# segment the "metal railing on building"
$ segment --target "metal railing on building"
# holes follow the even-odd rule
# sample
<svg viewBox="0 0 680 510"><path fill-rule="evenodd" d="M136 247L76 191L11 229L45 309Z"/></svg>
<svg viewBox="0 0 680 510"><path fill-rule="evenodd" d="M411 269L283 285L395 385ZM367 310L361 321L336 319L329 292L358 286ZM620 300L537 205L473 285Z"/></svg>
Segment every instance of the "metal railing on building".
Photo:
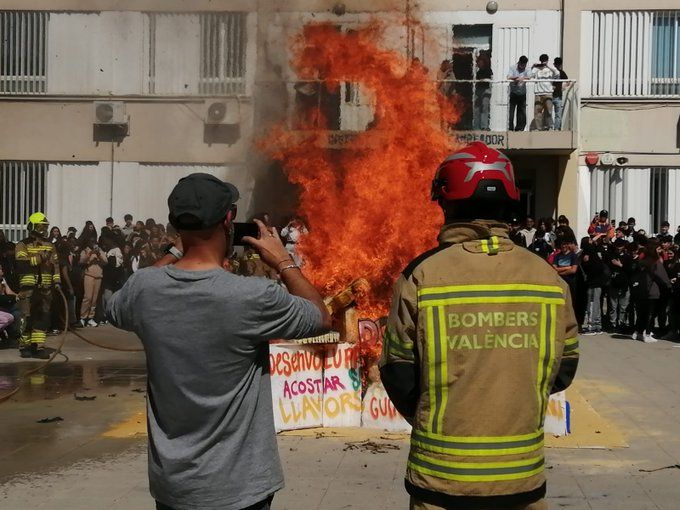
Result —
<svg viewBox="0 0 680 510"><path fill-rule="evenodd" d="M288 123L291 130L322 129L332 131L364 131L379 124L375 118L375 101L373 95L358 84L342 82L330 86L318 81L298 81L286 83L288 95ZM511 80L440 80L435 82L436 94L452 102L459 115L459 120L447 127L452 131L509 131ZM577 127L579 96L577 83L573 80L550 79L546 80L528 80L524 82L526 91L526 131L542 130L575 131ZM540 122L536 110L540 107L541 111ZM555 94L557 88L561 88L562 93ZM540 105L535 102L538 97L541 101Z"/></svg>
<svg viewBox="0 0 680 510"><path fill-rule="evenodd" d="M0 94L6 94L29 95L46 93L47 71L46 51L47 43L47 28L49 13L30 11L0 11Z"/></svg>

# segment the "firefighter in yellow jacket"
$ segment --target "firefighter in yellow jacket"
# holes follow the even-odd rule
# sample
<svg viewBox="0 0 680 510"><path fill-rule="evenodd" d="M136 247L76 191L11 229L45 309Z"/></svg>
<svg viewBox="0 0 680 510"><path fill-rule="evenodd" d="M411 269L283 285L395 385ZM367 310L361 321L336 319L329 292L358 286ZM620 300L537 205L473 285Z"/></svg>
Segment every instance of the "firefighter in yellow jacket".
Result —
<svg viewBox="0 0 680 510"><path fill-rule="evenodd" d="M20 342L20 352L22 358L29 358L48 359L49 355L44 348L47 331L50 327L52 295L53 288L60 285L60 269L57 254L53 244L47 240L49 222L43 213L35 212L29 218L27 226L29 233L28 237L17 243L15 250L16 268L19 278L20 289L19 296L19 304L22 315L22 334Z"/></svg>
<svg viewBox="0 0 680 510"><path fill-rule="evenodd" d="M548 508L545 499L544 419L550 394L567 388L575 375L578 359L577 325L572 309L568 286L545 261L509 240L507 225L498 220L511 213L519 198L511 162L507 157L478 141L445 159L433 180L432 197L442 207L446 221L439 235L439 246L414 259L397 280L380 363L382 381L395 406L413 425L405 485L411 497L411 509L491 509L536 510Z"/></svg>

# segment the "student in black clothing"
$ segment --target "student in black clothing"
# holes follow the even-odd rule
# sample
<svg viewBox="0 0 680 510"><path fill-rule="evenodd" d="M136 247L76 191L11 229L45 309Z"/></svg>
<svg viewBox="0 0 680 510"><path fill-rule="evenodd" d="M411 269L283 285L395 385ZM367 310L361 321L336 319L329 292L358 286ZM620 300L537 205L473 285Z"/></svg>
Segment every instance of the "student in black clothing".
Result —
<svg viewBox="0 0 680 510"><path fill-rule="evenodd" d="M556 130L561 130L564 110L563 96L564 90L569 87L569 83L563 82L553 82L554 128ZM559 73L559 80L566 80L569 78L563 68L563 61L561 57L556 57L554 60L554 67Z"/></svg>
<svg viewBox="0 0 680 510"><path fill-rule="evenodd" d="M633 271L633 260L630 254L626 252L627 242L623 239L616 239L611 247L607 252L606 261L610 271L610 277L607 290L608 326L611 332L623 332L626 326L627 313L630 301L630 293L629 289L631 276Z"/></svg>
<svg viewBox="0 0 680 510"><path fill-rule="evenodd" d="M603 289L607 287L609 279L609 270L605 262L605 257L604 238L607 234L599 233L593 235L589 242L582 247L583 251L581 259L581 268L584 273L587 292L586 316L583 327L583 334L588 335L602 334L602 311L601 307L602 293Z"/></svg>
<svg viewBox="0 0 680 510"><path fill-rule="evenodd" d="M652 336L655 315L662 289L671 289L671 284L659 255L657 243L649 241L638 261L637 268L632 277L631 293L635 300L637 317L634 339L643 341L647 343L652 343L658 340Z"/></svg>
<svg viewBox="0 0 680 510"><path fill-rule="evenodd" d="M678 252L674 252L672 257L664 263L668 277L672 286L669 307L669 312L670 321L668 330L666 334L663 338L665 340L676 341L680 340L680 257Z"/></svg>
<svg viewBox="0 0 680 510"><path fill-rule="evenodd" d="M527 245L525 236L520 232L521 227L521 223L517 217L513 216L509 223L509 237L516 245L521 247L526 248Z"/></svg>
<svg viewBox="0 0 680 510"><path fill-rule="evenodd" d="M668 245L672 244L674 240L673 235L669 233L670 227L670 223L667 221L662 221L660 232L656 235L656 239L658 240L660 244L668 243Z"/></svg>
<svg viewBox="0 0 680 510"><path fill-rule="evenodd" d="M676 235L674 236L673 243L678 246L680 246L680 226L678 226L676 230Z"/></svg>
<svg viewBox="0 0 680 510"><path fill-rule="evenodd" d="M545 260L547 260L549 256L553 251L552 246L547 242L546 237L546 230L540 226L535 233L533 242L530 245L528 249Z"/></svg>

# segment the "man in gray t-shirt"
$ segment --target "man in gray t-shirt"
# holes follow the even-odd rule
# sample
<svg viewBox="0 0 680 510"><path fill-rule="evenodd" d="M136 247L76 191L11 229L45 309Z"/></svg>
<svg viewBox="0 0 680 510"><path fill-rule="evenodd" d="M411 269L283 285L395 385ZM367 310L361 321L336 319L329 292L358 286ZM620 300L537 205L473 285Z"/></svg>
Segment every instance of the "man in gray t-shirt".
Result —
<svg viewBox="0 0 680 510"><path fill-rule="evenodd" d="M221 268L231 229L232 205L238 196L234 187L205 174L193 174L179 182L169 199L171 221L180 233L185 253L174 246L157 267L140 270L113 297L107 313L112 325L134 332L141 338L147 355L148 383L149 480L151 493L160 509L231 510L268 508L273 494L283 486L283 476L276 444L268 366L268 339L312 336L328 330L330 319L320 296L293 263L277 236L260 223L260 239L247 238L265 261L278 271L289 291L269 280L236 276Z"/></svg>

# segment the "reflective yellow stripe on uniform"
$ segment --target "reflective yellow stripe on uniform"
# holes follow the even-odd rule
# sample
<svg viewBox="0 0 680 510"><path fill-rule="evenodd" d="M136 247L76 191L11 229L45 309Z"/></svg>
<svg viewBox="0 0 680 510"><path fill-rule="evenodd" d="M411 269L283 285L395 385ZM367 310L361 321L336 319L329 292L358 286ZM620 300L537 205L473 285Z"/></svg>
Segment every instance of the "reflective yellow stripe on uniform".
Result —
<svg viewBox="0 0 680 510"><path fill-rule="evenodd" d="M46 340L46 336L47 338L46 332L42 331L34 330L30 333L30 343L43 344Z"/></svg>
<svg viewBox="0 0 680 510"><path fill-rule="evenodd" d="M564 293L560 287L528 284L500 284L498 285L468 285L441 287L422 288L418 290L418 304L420 308L455 304L498 303L531 303L565 305Z"/></svg>
<svg viewBox="0 0 680 510"><path fill-rule="evenodd" d="M415 358L413 350L414 345L412 341L404 341L396 334L388 329L385 331L384 340L387 351L387 353L401 359L410 360L414 360Z"/></svg>
<svg viewBox="0 0 680 510"><path fill-rule="evenodd" d="M429 360L428 365L430 412L430 430L437 433L443 429L443 423L448 397L448 366L447 359L448 351L446 325L443 307L432 307L427 309L427 339Z"/></svg>
<svg viewBox="0 0 680 510"><path fill-rule="evenodd" d="M481 248L483 252L490 255L494 255L498 254L499 250L499 239L497 236L493 236L487 240L481 240Z"/></svg>
<svg viewBox="0 0 680 510"><path fill-rule="evenodd" d="M549 375L551 374L555 358L555 350L556 306L543 304L541 307L540 335L536 390L539 409L538 426L542 426L549 396Z"/></svg>
<svg viewBox="0 0 680 510"><path fill-rule="evenodd" d="M538 456L522 460L503 462L456 462L448 461L412 451L408 461L408 467L416 472L444 479L463 482L491 482L509 480L515 480L529 478L543 471L544 467L544 456Z"/></svg>
<svg viewBox="0 0 680 510"><path fill-rule="evenodd" d="M579 342L578 338L571 338L566 340L565 341L564 346L564 350L563 354L567 355L572 354L578 353L579 351Z"/></svg>
<svg viewBox="0 0 680 510"><path fill-rule="evenodd" d="M521 454L539 450L543 447L544 434L542 429L532 433L518 436L511 436L459 437L449 436L413 429L411 443L417 449L443 454L461 456L500 456Z"/></svg>

